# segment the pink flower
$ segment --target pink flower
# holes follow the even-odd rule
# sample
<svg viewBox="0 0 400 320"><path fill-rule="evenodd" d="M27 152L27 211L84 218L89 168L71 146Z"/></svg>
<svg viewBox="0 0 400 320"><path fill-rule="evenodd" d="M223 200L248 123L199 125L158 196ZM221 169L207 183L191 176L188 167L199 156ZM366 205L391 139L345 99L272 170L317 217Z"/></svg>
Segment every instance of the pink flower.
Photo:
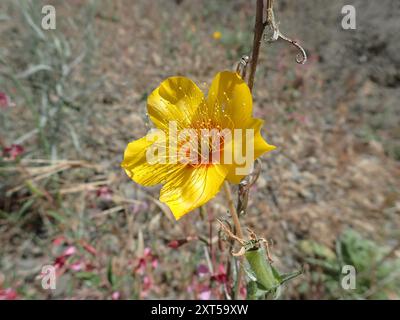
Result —
<svg viewBox="0 0 400 320"><path fill-rule="evenodd" d="M57 269L61 269L65 264L68 258L76 253L76 249L74 246L70 246L65 250L64 251L60 256L56 257L54 264L55 268Z"/></svg>
<svg viewBox="0 0 400 320"><path fill-rule="evenodd" d="M147 247L144 249L144 257L148 257L152 255L151 248Z"/></svg>
<svg viewBox="0 0 400 320"><path fill-rule="evenodd" d="M120 292L116 291L112 293L112 300L119 300L120 298Z"/></svg>
<svg viewBox="0 0 400 320"><path fill-rule="evenodd" d="M18 157L24 152L24 148L20 145L16 144L13 144L9 147L7 147L3 148L3 156L8 159L10 160L14 160Z"/></svg>
<svg viewBox="0 0 400 320"><path fill-rule="evenodd" d="M245 286L241 286L240 290L239 291L241 296L246 297L247 295L247 290Z"/></svg>
<svg viewBox="0 0 400 320"><path fill-rule="evenodd" d="M64 266L66 261L66 257L64 256L58 256L60 257L56 257L54 264L54 266L56 269L60 269Z"/></svg>
<svg viewBox="0 0 400 320"><path fill-rule="evenodd" d="M199 295L199 299L202 300L210 300L211 296L211 290L208 288L206 288L202 290Z"/></svg>
<svg viewBox="0 0 400 320"><path fill-rule="evenodd" d="M158 267L158 259L155 257L154 257L151 262L152 268L155 269Z"/></svg>
<svg viewBox="0 0 400 320"><path fill-rule="evenodd" d="M188 237L184 239L172 240L167 244L167 246L173 249L176 249L192 240L192 238L190 237Z"/></svg>
<svg viewBox="0 0 400 320"><path fill-rule="evenodd" d="M207 266L203 264L200 264L197 269L197 273L199 276L203 276L209 273L209 270Z"/></svg>
<svg viewBox="0 0 400 320"><path fill-rule="evenodd" d="M168 247L175 249L177 249L180 245L179 241L177 240L172 240L168 243Z"/></svg>
<svg viewBox="0 0 400 320"><path fill-rule="evenodd" d="M219 264L218 269L218 273L213 275L212 275L211 279L217 281L217 282L222 284L226 283L228 279L227 280L227 275L225 271L225 268L223 264Z"/></svg>
<svg viewBox="0 0 400 320"><path fill-rule="evenodd" d="M76 248L73 246L71 246L67 248L63 253L64 256L70 256L75 254L76 252Z"/></svg>
<svg viewBox="0 0 400 320"><path fill-rule="evenodd" d="M144 258L140 258L138 263L135 269L135 273L142 274L144 274L146 269L146 264L147 266L146 260Z"/></svg>
<svg viewBox="0 0 400 320"><path fill-rule="evenodd" d="M0 108L7 109L5 108L12 107L13 105L9 97L6 93L2 92L0 92Z"/></svg>
<svg viewBox="0 0 400 320"><path fill-rule="evenodd" d="M53 240L53 245L55 246L59 246L65 242L65 238L62 236L58 237Z"/></svg>
<svg viewBox="0 0 400 320"><path fill-rule="evenodd" d="M143 279L143 290L146 291L150 290L153 284L153 283L150 277L149 276L145 276Z"/></svg>
<svg viewBox="0 0 400 320"><path fill-rule="evenodd" d="M14 289L10 288L6 288L8 289L0 289L0 300L13 300L17 299L17 293Z"/></svg>
<svg viewBox="0 0 400 320"><path fill-rule="evenodd" d="M79 262L76 262L70 265L69 268L74 271L80 271L84 269L85 265L86 264L82 261L77 261Z"/></svg>
<svg viewBox="0 0 400 320"><path fill-rule="evenodd" d="M151 278L148 276L146 276L143 278L142 289L140 293L140 296L143 298L145 298L148 294L150 290L151 290L153 286L153 282Z"/></svg>
<svg viewBox="0 0 400 320"><path fill-rule="evenodd" d="M153 269L156 269L158 266L159 260L158 262L158 258L155 254L154 256L151 249L152 248L146 247L143 252L143 256L139 258L138 262L135 268L134 267L134 272L139 274L142 275L145 273L147 265L150 264Z"/></svg>
<svg viewBox="0 0 400 320"><path fill-rule="evenodd" d="M98 197L102 200L107 201L111 201L112 199L112 190L107 186L102 186L98 188L96 192L97 197Z"/></svg>

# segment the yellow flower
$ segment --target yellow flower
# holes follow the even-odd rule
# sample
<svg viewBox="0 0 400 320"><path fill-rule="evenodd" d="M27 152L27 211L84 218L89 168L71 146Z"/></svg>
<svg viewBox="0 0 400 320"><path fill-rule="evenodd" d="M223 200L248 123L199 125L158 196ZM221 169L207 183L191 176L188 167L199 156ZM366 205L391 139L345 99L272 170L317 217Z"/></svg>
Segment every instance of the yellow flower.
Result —
<svg viewBox="0 0 400 320"><path fill-rule="evenodd" d="M187 213L209 201L218 193L225 179L233 183L238 183L248 173L249 167L262 154L276 148L264 140L259 132L264 121L252 117L252 97L248 86L236 72L222 71L215 76L206 98L194 82L184 77L171 77L162 82L159 87L150 94L147 101L147 106L149 118L157 128L144 137L128 144L124 154L124 159L121 165L132 180L141 185L148 186L163 184L160 194L160 201L167 204L177 220ZM215 135L203 135L212 131Z"/></svg>
<svg viewBox="0 0 400 320"><path fill-rule="evenodd" d="M213 34L213 38L216 40L217 40L221 39L222 35L221 32L217 31L216 30Z"/></svg>

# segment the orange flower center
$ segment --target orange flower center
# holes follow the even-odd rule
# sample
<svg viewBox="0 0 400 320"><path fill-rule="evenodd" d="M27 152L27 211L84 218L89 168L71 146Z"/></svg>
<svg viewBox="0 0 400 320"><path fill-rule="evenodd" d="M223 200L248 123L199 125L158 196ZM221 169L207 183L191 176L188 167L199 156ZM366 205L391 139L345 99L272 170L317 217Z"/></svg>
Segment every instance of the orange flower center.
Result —
<svg viewBox="0 0 400 320"><path fill-rule="evenodd" d="M204 120L199 120L192 123L192 128L190 129L191 135L182 140L178 141L178 153L180 156L180 161L192 167L198 168L199 167L206 167L214 164L221 163L222 156L224 148L224 136L220 125L211 119Z"/></svg>

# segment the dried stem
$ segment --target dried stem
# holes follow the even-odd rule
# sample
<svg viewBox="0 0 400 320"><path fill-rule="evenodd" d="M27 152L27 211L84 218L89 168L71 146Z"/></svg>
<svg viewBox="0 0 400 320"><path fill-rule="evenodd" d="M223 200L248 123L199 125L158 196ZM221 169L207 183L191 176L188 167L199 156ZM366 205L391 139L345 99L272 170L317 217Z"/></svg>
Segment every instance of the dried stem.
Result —
<svg viewBox="0 0 400 320"><path fill-rule="evenodd" d="M252 172L241 181L239 185L238 193L238 197L236 210L239 216L245 215L246 213L250 188L254 185L258 178L261 172L261 165L259 160L255 160L255 166Z"/></svg>
<svg viewBox="0 0 400 320"><path fill-rule="evenodd" d="M257 0L256 9L256 14L254 30L253 48L252 52L250 72L249 76L248 85L251 92L253 89L254 81L258 60L262 37L265 27L263 21L263 14L264 4L263 0Z"/></svg>
<svg viewBox="0 0 400 320"><path fill-rule="evenodd" d="M243 239L243 231L242 231L239 219L234 203L231 190L229 183L226 180L224 184L224 189L227 201L228 201L228 205L232 218L234 225L234 233L238 238ZM238 272L234 289L232 293L232 297L235 301L237 299L242 277L243 275L243 267L241 262ZM230 253L233 246L233 242L231 239L230 248ZM230 263L227 264L228 272L230 272ZM240 257L240 261L243 262L243 257Z"/></svg>
<svg viewBox="0 0 400 320"><path fill-rule="evenodd" d="M286 36L280 32L278 25L275 20L274 14L273 7L274 0L267 0L267 9L266 20L263 24L264 28L268 26L272 30L273 34L271 38L266 41L271 42L276 41L280 39L289 43L293 45L300 52L296 57L296 62L300 64L305 64L307 60L307 56L306 52L302 46L296 41Z"/></svg>
<svg viewBox="0 0 400 320"><path fill-rule="evenodd" d="M234 232L239 238L243 238L243 233L241 228L239 219L234 203L230 186L228 182L224 182L224 189L228 203L228 206L231 214L235 229Z"/></svg>
<svg viewBox="0 0 400 320"><path fill-rule="evenodd" d="M254 31L254 36L250 70L248 85L251 92L253 88L255 75L259 54L262 38L263 33L265 28L263 20L263 13L264 5L263 0L257 0L256 9L256 15ZM243 232L241 228L238 213L235 207L229 183L225 181L224 188L229 208L232 218L234 225L234 234L239 238L243 239ZM237 278L233 292L233 299L237 298L240 287L241 280L244 271L241 263L239 269L237 273ZM243 68L242 76L245 77L248 58L242 57L241 63ZM231 241L230 248L232 249L233 244ZM243 257L240 257L241 261L243 260ZM238 65L238 72L240 66ZM240 206L238 203L238 209Z"/></svg>
<svg viewBox="0 0 400 320"><path fill-rule="evenodd" d="M295 60L299 63L304 64L307 59L305 50L295 41L287 37L280 32L277 24L275 21L273 9L274 0L266 0L265 21L264 20L264 0L257 0L252 53L250 61L250 70L248 80L248 86L252 93L254 84L261 43L265 28L268 27L273 31L273 37L268 41L275 41L279 39L289 42L301 52ZM224 187L229 208L232 217L234 228L233 237L231 237L230 248L232 250L234 244L232 239L235 238L243 239L243 233L240 225L239 214L246 214L248 196L250 187L255 183L260 173L260 166L258 162L258 167L254 172L242 180L239 186L238 197L238 202L236 208L233 201L232 194L229 184L225 182ZM246 74L246 70L249 60L248 56L243 56L238 65L236 70L245 80ZM241 263L237 275L237 279L233 293L233 299L237 299L240 283L244 271ZM227 268L227 273L230 273L230 264L228 261ZM272 262L272 260L267 246L268 256Z"/></svg>

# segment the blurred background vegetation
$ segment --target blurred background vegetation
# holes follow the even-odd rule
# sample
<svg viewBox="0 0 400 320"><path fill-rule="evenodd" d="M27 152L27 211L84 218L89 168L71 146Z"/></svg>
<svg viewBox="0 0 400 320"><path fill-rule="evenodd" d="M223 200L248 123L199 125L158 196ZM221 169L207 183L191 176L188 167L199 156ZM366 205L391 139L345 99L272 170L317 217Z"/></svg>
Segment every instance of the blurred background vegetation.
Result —
<svg viewBox="0 0 400 320"><path fill-rule="evenodd" d="M146 112L146 97L167 76L182 75L192 78L204 89L218 71L234 68L241 56L251 51L255 1L237 0L114 1L98 0L45 1L3 0L0 4L0 200L0 299L53 299L223 298L224 271L220 264L227 257L219 248L216 217L226 216L227 206L222 196L205 206L204 212L193 212L177 223L166 207L157 200L159 188L142 188L129 180L119 167L126 143L144 135L149 128ZM340 23L343 1L277 0L275 12L282 31L300 41L309 53L309 62L303 66L295 64L295 51L283 43L263 44L254 92L254 114L265 120L265 138L279 149L263 157L263 173L251 193L245 224L272 242L272 254L279 269L289 271L304 266L304 274L287 284L280 299L399 299L400 295L400 133L399 128L400 70L398 20L400 5L396 0L353 1L357 11L357 30L343 30ZM56 264L58 273L57 290L42 290L40 276L42 265ZM357 289L344 291L340 286L341 266L353 264L357 271ZM46 4L55 5L57 15L57 30L43 30L41 7Z"/></svg>

